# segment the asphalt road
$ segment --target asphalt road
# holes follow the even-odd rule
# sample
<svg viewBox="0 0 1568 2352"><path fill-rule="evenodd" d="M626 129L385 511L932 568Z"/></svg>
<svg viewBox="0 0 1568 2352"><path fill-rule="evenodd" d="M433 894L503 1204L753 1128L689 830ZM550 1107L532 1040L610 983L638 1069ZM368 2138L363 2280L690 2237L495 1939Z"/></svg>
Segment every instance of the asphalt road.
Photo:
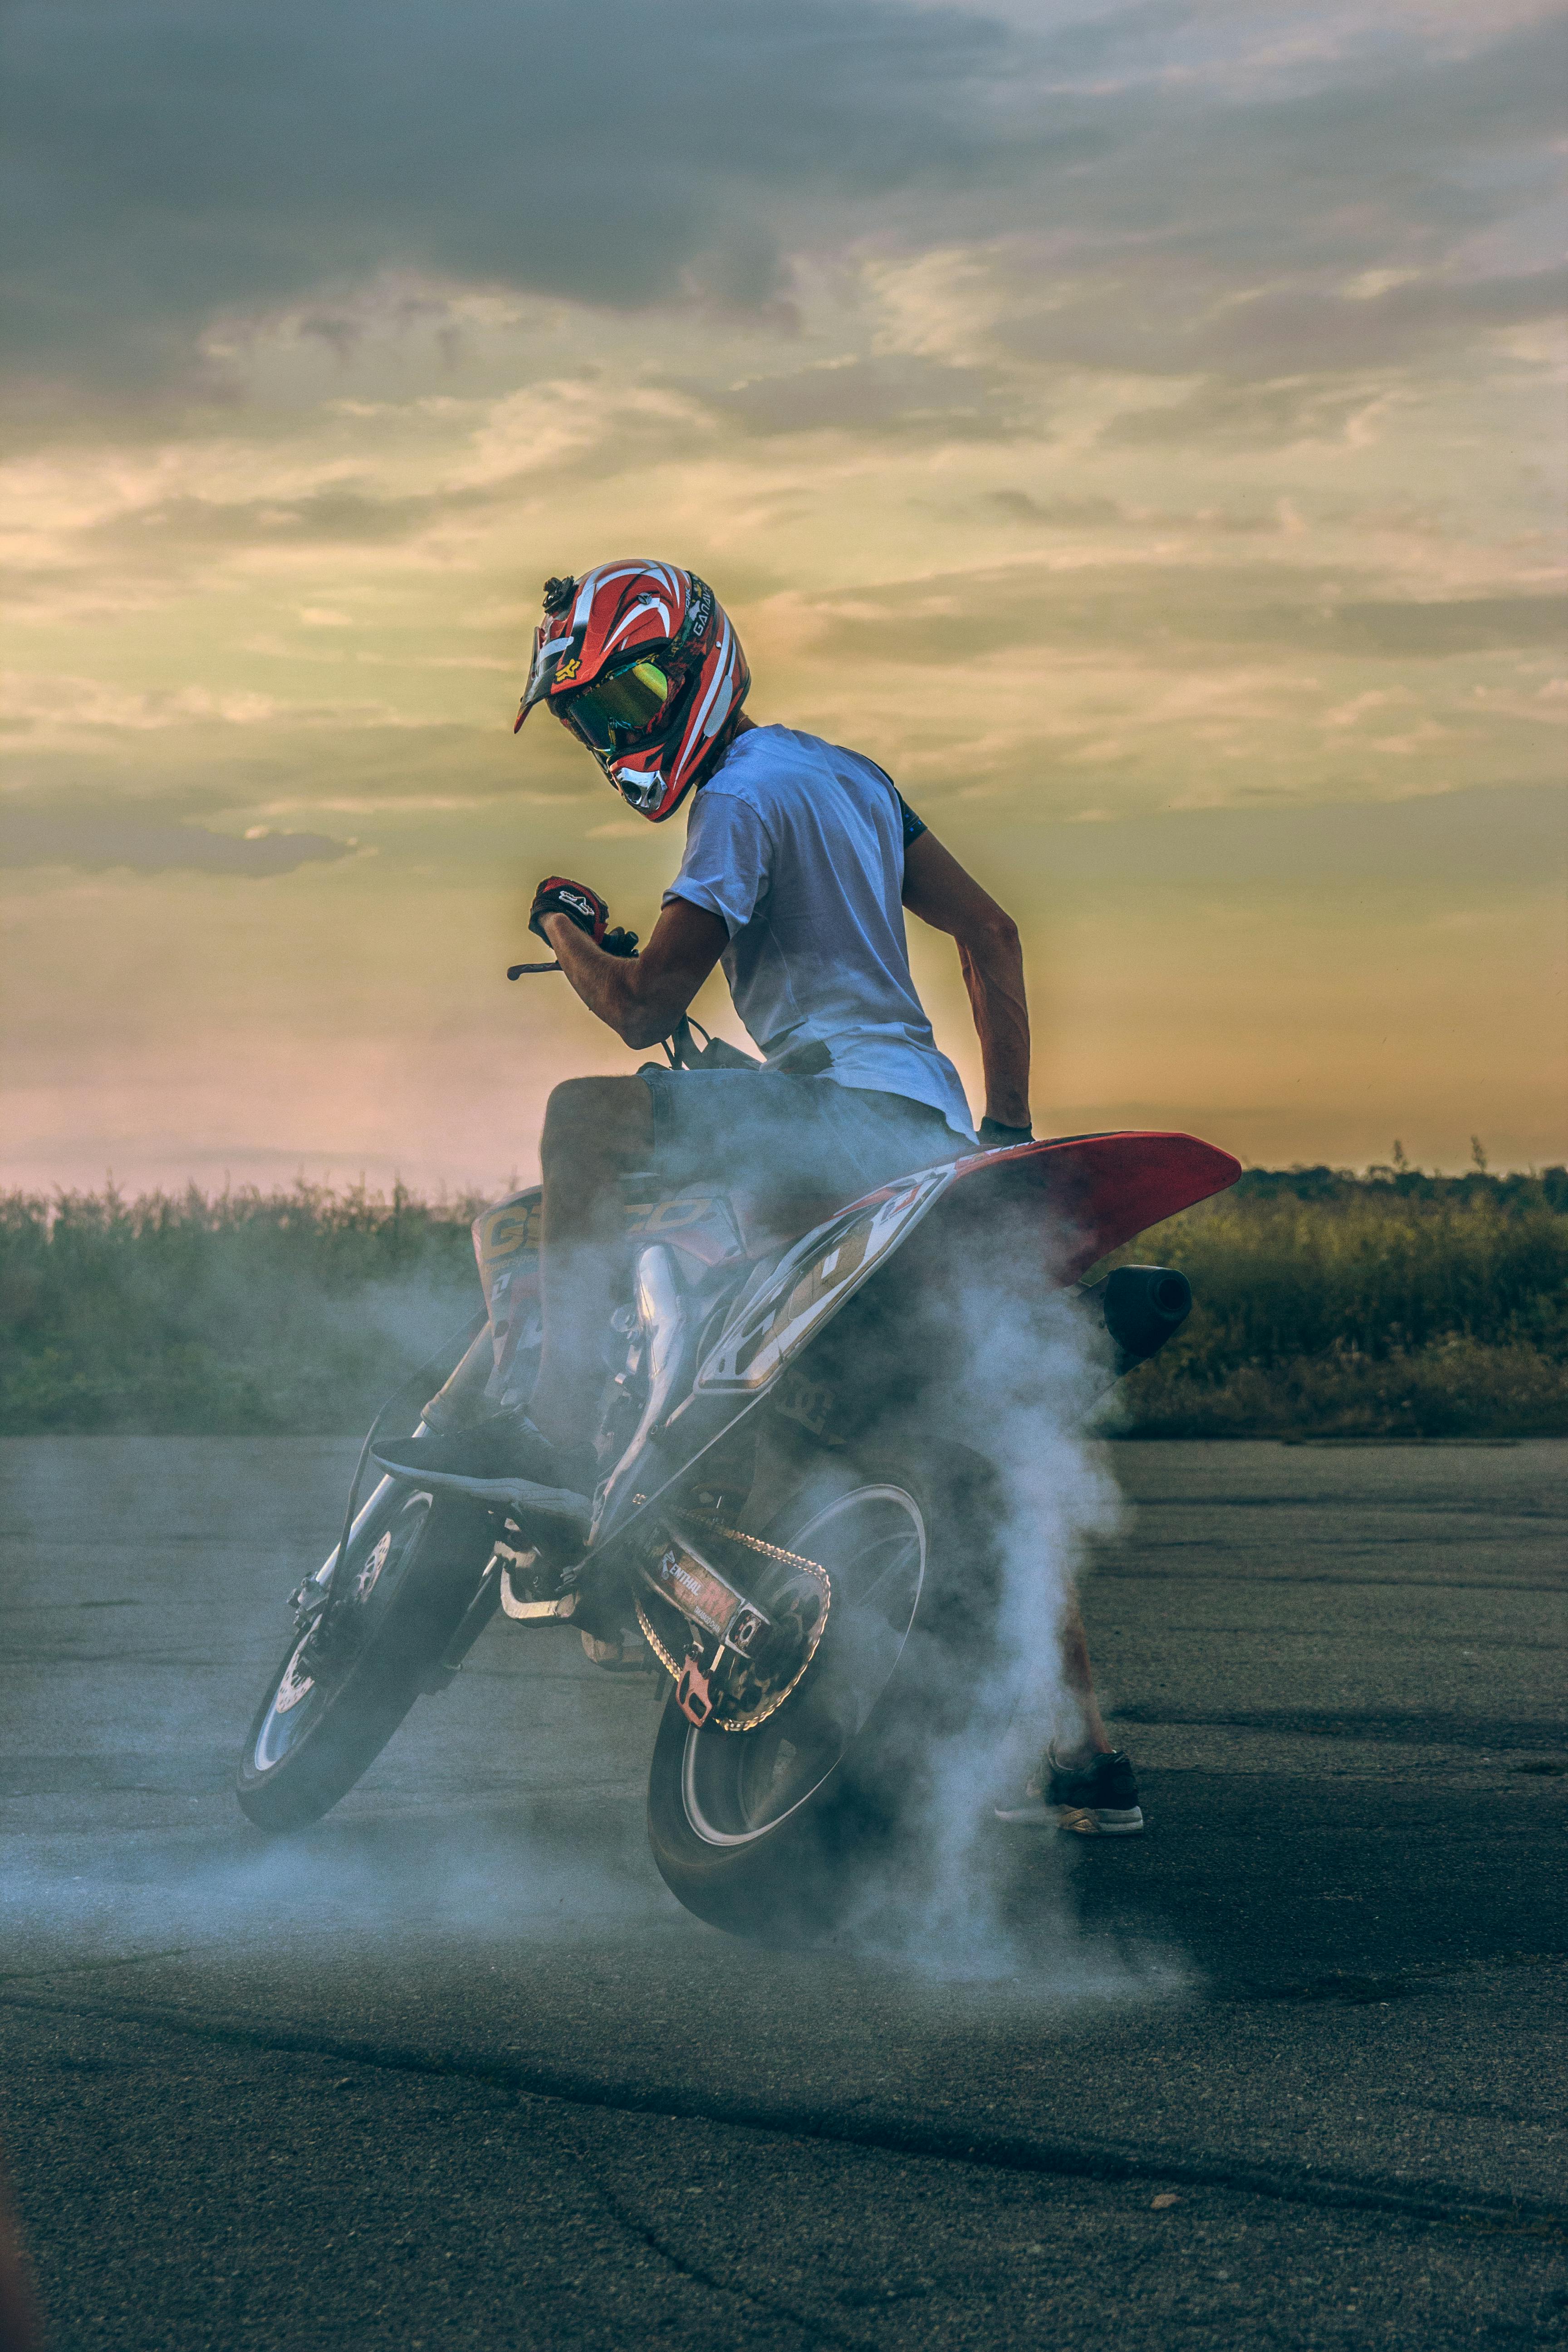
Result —
<svg viewBox="0 0 1568 2352"><path fill-rule="evenodd" d="M640 1817L655 1694L598 1675L568 1633L492 1626L451 1691L422 1705L359 1790L307 1837L272 1843L240 1820L227 1790L236 1740L283 1639L282 1593L330 1541L352 1448L332 1442L8 1441L0 1734L0 2137L58 2352L710 2344L721 2347L1394 2347L1568 2346L1568 2200L1563 2182L1564 1882L1563 1590L1568 1447L1117 1446L1113 1466L1139 1510L1088 1578L1085 1606L1116 1721L1140 1768L1150 1833L1118 1844L994 1832L991 1924L943 1951L780 1953L733 1945L684 1916L651 1872Z"/></svg>

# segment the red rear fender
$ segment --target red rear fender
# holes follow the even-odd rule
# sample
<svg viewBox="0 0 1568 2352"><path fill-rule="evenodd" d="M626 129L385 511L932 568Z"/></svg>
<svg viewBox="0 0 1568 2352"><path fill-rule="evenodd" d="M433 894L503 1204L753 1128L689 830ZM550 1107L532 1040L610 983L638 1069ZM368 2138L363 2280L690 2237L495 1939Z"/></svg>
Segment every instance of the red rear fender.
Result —
<svg viewBox="0 0 1568 2352"><path fill-rule="evenodd" d="M942 1221L962 1211L984 1218L1005 1204L1035 1203L1066 1252L1051 1260L1060 1280L1072 1281L1100 1258L1150 1226L1234 1184L1241 1171L1239 1162L1228 1153L1184 1132L1131 1131L1036 1142L1003 1151L973 1155L959 1162L956 1181L927 1222L928 1237L938 1238Z"/></svg>

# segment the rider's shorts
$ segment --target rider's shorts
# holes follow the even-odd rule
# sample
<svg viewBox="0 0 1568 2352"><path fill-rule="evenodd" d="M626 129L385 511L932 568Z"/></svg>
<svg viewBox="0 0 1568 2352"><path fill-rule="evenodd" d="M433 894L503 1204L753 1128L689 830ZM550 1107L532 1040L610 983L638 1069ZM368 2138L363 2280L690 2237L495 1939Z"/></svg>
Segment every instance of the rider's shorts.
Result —
<svg viewBox="0 0 1568 2352"><path fill-rule="evenodd" d="M642 1072L652 1096L656 1171L661 1189L677 1189L699 1178L768 1193L803 1192L850 1201L898 1176L949 1160L974 1148L955 1133L939 1110L887 1091L845 1087L827 1076L739 1070L697 1071L653 1068Z"/></svg>

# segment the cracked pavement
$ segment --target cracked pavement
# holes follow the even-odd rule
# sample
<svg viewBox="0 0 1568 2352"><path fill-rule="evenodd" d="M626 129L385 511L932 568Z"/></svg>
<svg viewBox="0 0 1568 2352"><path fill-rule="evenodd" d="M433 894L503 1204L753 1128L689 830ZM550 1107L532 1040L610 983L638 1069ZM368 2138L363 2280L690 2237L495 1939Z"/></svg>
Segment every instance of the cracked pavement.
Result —
<svg viewBox="0 0 1568 2352"><path fill-rule="evenodd" d="M336 1441L6 1440L0 1756L0 2138L58 2352L261 2347L633 2347L661 2338L751 2346L1342 2347L1568 2346L1562 2094L1568 1760L1562 1710L1568 1446L1117 1445L1111 1462L1138 1511L1086 1580L1085 1607L1113 1718L1138 1764L1150 1833L1113 1843L994 1832L994 1945L946 1976L848 1949L789 1954L731 1944L680 1913L647 1859L640 1810L658 1692L598 1675L568 1633L492 1624L450 1692L424 1702L358 1790L305 1837L270 1843L240 1819L228 1790L234 1747L283 1640L282 1594L329 1544L354 1448Z"/></svg>

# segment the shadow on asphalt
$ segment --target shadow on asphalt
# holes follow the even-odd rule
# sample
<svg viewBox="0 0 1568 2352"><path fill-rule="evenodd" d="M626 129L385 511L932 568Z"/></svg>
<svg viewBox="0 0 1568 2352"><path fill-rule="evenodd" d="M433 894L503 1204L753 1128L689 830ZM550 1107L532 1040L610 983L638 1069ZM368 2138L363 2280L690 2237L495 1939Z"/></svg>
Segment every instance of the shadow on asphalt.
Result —
<svg viewBox="0 0 1568 2352"><path fill-rule="evenodd" d="M1530 1781L1521 1780L1518 1799L1501 1803L1493 1789L1455 1787L1442 1776L1314 1780L1302 1773L1214 1774L1194 1771L1140 1773L1148 1832L1142 1839L1074 1841L1067 1859L1080 1926L1089 1937L1178 1950L1215 1993L1396 1999L1456 1966L1564 1953L1568 1877L1557 1839L1544 1841L1531 1816ZM1005 1910L1021 1924L1035 1903L1039 1864L1026 1856L1015 1865ZM1351 1980L1384 1990L1334 1994Z"/></svg>

